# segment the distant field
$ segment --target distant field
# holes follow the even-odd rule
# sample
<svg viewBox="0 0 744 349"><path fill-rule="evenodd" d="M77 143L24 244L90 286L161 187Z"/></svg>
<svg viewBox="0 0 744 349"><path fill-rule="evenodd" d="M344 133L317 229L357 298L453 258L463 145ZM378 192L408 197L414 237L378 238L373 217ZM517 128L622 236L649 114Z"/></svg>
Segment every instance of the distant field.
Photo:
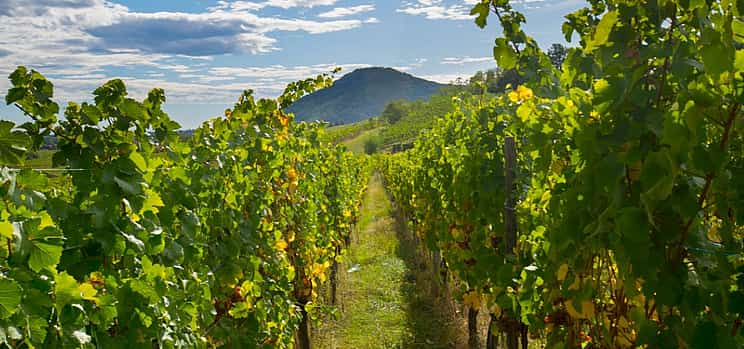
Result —
<svg viewBox="0 0 744 349"><path fill-rule="evenodd" d="M379 136L382 131L384 127L374 129L365 131L355 137L342 142L342 144L345 144L349 149L351 151L358 154L364 154L365 152L364 145L366 141Z"/></svg>
<svg viewBox="0 0 744 349"><path fill-rule="evenodd" d="M50 150L41 150L36 153L36 158L27 159L23 168L46 169L52 168L52 158L55 152L56 151Z"/></svg>
<svg viewBox="0 0 744 349"><path fill-rule="evenodd" d="M45 170L52 169L52 158L55 152L52 150L41 150L37 152L35 157L27 159L24 165L19 168ZM70 177L65 172L55 171L42 171L49 179L51 186L62 188L69 184Z"/></svg>
<svg viewBox="0 0 744 349"><path fill-rule="evenodd" d="M334 126L327 128L325 134L326 140L335 143L343 143L357 137L366 131L380 127L383 123L377 118L372 118L354 123Z"/></svg>

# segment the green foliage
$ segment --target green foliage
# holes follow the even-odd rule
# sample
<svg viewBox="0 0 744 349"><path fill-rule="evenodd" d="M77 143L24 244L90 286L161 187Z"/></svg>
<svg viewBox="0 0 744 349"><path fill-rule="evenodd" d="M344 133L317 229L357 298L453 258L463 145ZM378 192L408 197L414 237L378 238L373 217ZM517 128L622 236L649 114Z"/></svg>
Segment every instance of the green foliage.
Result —
<svg viewBox="0 0 744 349"><path fill-rule="evenodd" d="M394 124L400 120L407 112L407 106L405 100L396 100L388 103L383 111L381 115L382 119L386 120L390 124Z"/></svg>
<svg viewBox="0 0 744 349"><path fill-rule="evenodd" d="M484 26L490 13L496 14L504 36L496 40L494 52L501 68L517 68L526 83L515 90L489 99L465 98L455 101L456 111L446 114L418 139L412 151L388 157L381 166L394 197L416 224L416 230L431 250L440 250L471 305L483 300L503 331L509 328L512 318L528 325L534 335L543 336L549 347L648 348L740 348L744 343L741 325L744 301L744 183L740 175L744 170L744 74L741 69L740 23L744 14L739 3L727 1L635 2L600 0L568 16L562 30L569 40L575 33L580 39L578 47L569 49L560 71L520 26L526 19L503 0L482 0L474 10L477 25ZM506 136L514 137L518 145L517 208L519 237L514 257L507 257L503 239L504 185L503 144Z"/></svg>
<svg viewBox="0 0 744 349"><path fill-rule="evenodd" d="M524 79L515 69L505 70L498 68L483 72L480 71L475 74L469 80L465 90L470 93L476 95L481 95L484 91L484 88L487 93L495 94L504 93L510 87L512 88L521 84L524 83Z"/></svg>
<svg viewBox="0 0 744 349"><path fill-rule="evenodd" d="M364 163L339 147L324 143L321 124L294 123L281 109L304 95L331 83L330 77L325 75L291 84L280 98L255 100L248 90L225 116L207 121L185 141L175 131L179 126L160 109L166 98L162 90L152 90L142 102L129 97L123 81L113 79L94 91L94 103L70 104L58 123L51 85L40 73L20 68L10 76L13 85L6 100L21 107L33 120L18 127L6 121L0 123L0 259L0 347L29 348L205 348L210 347L290 348L303 313L317 300L317 289L327 278L327 270L358 218L359 200L365 184L360 172ZM51 155L53 166L70 169L63 187L54 187L46 176L30 169L9 169L40 149L44 135L55 134L59 148Z"/></svg>
<svg viewBox="0 0 744 349"><path fill-rule="evenodd" d="M364 152L369 155L373 154L377 152L380 146L380 139L377 137L374 137L367 139L364 144Z"/></svg>
<svg viewBox="0 0 744 349"><path fill-rule="evenodd" d="M324 134L325 138L324 139L332 143L339 143L351 140L365 132L381 127L383 123L378 117L374 117L356 123L334 126L327 128Z"/></svg>
<svg viewBox="0 0 744 349"><path fill-rule="evenodd" d="M552 44L547 53L548 57L549 57L551 62L557 69L561 69L562 66L568 52L568 49L561 44L555 43Z"/></svg>
<svg viewBox="0 0 744 349"><path fill-rule="evenodd" d="M417 101L406 103L403 108L406 112L397 123L385 127L380 133L380 144L382 148L390 148L394 143L410 142L418 136L423 131L431 127L436 117L445 114L453 109L452 102L452 98L458 91L454 91L450 94L442 93L431 96L428 101Z"/></svg>

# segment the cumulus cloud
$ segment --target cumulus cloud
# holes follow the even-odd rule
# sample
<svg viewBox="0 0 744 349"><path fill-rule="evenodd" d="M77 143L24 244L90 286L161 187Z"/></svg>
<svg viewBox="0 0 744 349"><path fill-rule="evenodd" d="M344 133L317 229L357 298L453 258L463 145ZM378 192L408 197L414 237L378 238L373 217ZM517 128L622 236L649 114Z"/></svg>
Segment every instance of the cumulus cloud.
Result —
<svg viewBox="0 0 744 349"><path fill-rule="evenodd" d="M50 61L67 60L76 61L76 56L83 55L85 70L91 58L98 57L102 67L129 63L117 58L128 58L138 54L144 57L133 62L147 60L154 62L166 56L207 56L248 52L252 53L269 52L278 49L276 40L270 34L281 31L302 31L312 34L316 34L353 29L364 24L362 20L324 20L318 21L299 18L266 17L249 11L262 7L290 8L295 7L310 7L335 4L336 0L270 0L260 3L243 1L231 2L220 2L218 6L199 13L167 12L137 12L119 4L106 0L2 0L0 7L0 64L17 62L31 65L49 61L36 56L58 57Z"/></svg>
<svg viewBox="0 0 744 349"><path fill-rule="evenodd" d="M397 9L396 12L417 16L422 16L427 19L438 20L466 20L474 18L469 13L472 6L478 0L468 0L452 2L446 2L442 0L418 0L414 2L404 2L402 8Z"/></svg>
<svg viewBox="0 0 744 349"><path fill-rule="evenodd" d="M262 79L279 82L282 86L288 82L297 80L332 71L336 67L340 67L345 73L355 69L368 67L371 65L365 64L317 64L319 65L297 66L291 66L275 65L264 67L213 67L208 70L210 74L216 76L227 76L258 79Z"/></svg>
<svg viewBox="0 0 744 349"><path fill-rule="evenodd" d="M127 82L134 94L144 95L149 88L156 86L166 88L170 99L185 102L207 101L213 98L222 101L230 101L245 88L259 89L265 97L280 92L290 79L303 78L320 71L320 67L288 67L289 75L274 74L263 81L249 81L250 75L243 71L241 76L212 75L205 66L215 55L270 52L279 49L279 42L272 34L283 31L296 31L315 34L347 30L364 25L364 20L316 20L287 16L263 16L259 10L269 7L287 9L296 7L309 8L334 5L337 0L282 0L218 2L216 6L197 13L173 12L139 12L109 0L0 0L0 76L6 76L19 65L25 65L46 74L55 84L57 97L62 101L87 99L95 87L114 77L139 76ZM0 91L7 90L9 82L3 77L0 81Z"/></svg>
<svg viewBox="0 0 744 349"><path fill-rule="evenodd" d="M263 2L245 1L226 1L222 0L217 2L217 5L209 9L212 10L223 10L246 11L255 11L270 7L286 9L295 8L311 8L321 6L327 6L334 5L338 0L268 0Z"/></svg>
<svg viewBox="0 0 744 349"><path fill-rule="evenodd" d="M318 17L325 18L336 18L345 17L361 13L373 11L375 10L375 5L357 5L359 6L345 7L337 7L329 11L319 14Z"/></svg>
<svg viewBox="0 0 744 349"><path fill-rule="evenodd" d="M471 20L474 16L470 16L470 11L474 5L480 2L480 0L417 0L415 1L405 1L401 8L397 9L396 12L417 16L421 16L431 20ZM529 9L535 9L539 8L538 4L546 0L511 0L511 3ZM566 0L558 0L561 2Z"/></svg>
<svg viewBox="0 0 744 349"><path fill-rule="evenodd" d="M119 15L111 24L87 29L86 32L99 39L99 43L106 48L130 47L148 52L202 56L247 52L256 53L276 50L277 40L269 36L269 33L279 31L302 31L312 34L316 34L353 29L364 24L359 20L343 20L317 21L295 18L263 17L249 11L241 10L249 4L231 3L227 7L215 8L203 13L158 12L154 13L142 13L126 12ZM274 0L274 7L312 6L308 2Z"/></svg>

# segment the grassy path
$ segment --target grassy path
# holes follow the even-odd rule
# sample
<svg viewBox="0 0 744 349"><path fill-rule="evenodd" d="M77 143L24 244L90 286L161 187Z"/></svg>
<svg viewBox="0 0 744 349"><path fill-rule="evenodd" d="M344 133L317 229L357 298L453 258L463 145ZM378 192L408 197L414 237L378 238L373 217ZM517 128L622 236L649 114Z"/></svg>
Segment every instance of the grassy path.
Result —
<svg viewBox="0 0 744 349"><path fill-rule="evenodd" d="M441 306L434 304L436 299L429 294L432 280L412 241L402 233L379 175L372 175L363 204L361 221L344 261L340 266L338 285L338 319L323 319L321 327L314 330L314 348L376 348L457 348L458 326L441 314L451 313L451 309L443 311Z"/></svg>

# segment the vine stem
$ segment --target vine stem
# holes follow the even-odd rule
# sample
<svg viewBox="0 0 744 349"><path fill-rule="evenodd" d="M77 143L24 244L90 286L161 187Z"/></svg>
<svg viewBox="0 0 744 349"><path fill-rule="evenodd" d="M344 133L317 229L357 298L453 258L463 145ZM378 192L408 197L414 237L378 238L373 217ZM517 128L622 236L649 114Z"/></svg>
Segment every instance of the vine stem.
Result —
<svg viewBox="0 0 744 349"><path fill-rule="evenodd" d="M670 68L670 58L668 55L665 59L662 71L662 76L659 82L657 98L656 103L658 108L660 108L661 101L663 94L664 87L666 83L667 75ZM667 40L672 44L673 38L673 33L677 24L676 19L676 6L675 11L672 16L671 20L671 24L668 33Z"/></svg>
<svg viewBox="0 0 744 349"><path fill-rule="evenodd" d="M493 7L494 12L499 20L499 21L502 26L502 28L505 28L504 21L498 8L496 5L491 6ZM522 54L521 53L517 45L513 41L509 40L513 48L514 48L518 55Z"/></svg>
<svg viewBox="0 0 744 349"><path fill-rule="evenodd" d="M205 335L209 333L217 324L222 318L223 317L225 313L223 312L217 313L213 321L205 328L203 332Z"/></svg>
<svg viewBox="0 0 744 349"><path fill-rule="evenodd" d="M741 106L741 104L737 103L731 109L727 120L724 126L724 133L719 146L721 151L725 151L726 148L730 139L731 134L734 122ZM698 199L698 205L701 209L707 199L712 183L716 176L714 172L706 173L705 183L702 191ZM686 224L682 232L682 237L679 242L679 248L681 248L687 238L691 226L695 219L694 217L691 217ZM685 254L681 250L678 257L681 259Z"/></svg>

